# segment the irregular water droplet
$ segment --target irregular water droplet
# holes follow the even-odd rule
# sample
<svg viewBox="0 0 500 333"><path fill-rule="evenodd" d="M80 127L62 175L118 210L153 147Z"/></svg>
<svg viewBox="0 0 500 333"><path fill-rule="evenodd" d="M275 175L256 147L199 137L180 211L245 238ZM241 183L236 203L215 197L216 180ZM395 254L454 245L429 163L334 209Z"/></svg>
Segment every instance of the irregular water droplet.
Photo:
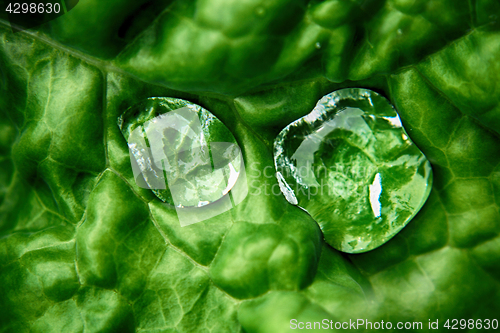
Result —
<svg viewBox="0 0 500 333"><path fill-rule="evenodd" d="M309 114L295 121L282 130L274 141L274 155L278 181L285 197L290 203L298 205L307 211L318 223L323 231L326 241L336 249L350 253L361 253L375 248L385 243L401 230L418 212L425 202L430 192L432 181L432 169L427 159L411 140L403 128L398 114L386 99L373 91L355 88L339 90L323 97Z"/></svg>
<svg viewBox="0 0 500 333"><path fill-rule="evenodd" d="M321 48L321 43L319 42L318 41L315 45L316 48L319 49Z"/></svg>
<svg viewBox="0 0 500 333"><path fill-rule="evenodd" d="M161 97L152 97L130 108L119 118L118 125L127 142L130 150L132 167L137 184L141 187L151 189L160 200L178 208L203 207L220 199L227 194L235 185L243 165L239 148L233 135L213 114L197 105L180 99Z"/></svg>

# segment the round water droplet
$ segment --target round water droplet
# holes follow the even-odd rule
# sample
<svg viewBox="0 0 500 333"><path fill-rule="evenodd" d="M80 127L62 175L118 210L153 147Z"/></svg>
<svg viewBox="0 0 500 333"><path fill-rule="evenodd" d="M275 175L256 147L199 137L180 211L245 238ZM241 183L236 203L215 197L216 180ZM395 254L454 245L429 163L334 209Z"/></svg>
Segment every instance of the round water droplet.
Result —
<svg viewBox="0 0 500 333"><path fill-rule="evenodd" d="M316 48L319 49L321 48L321 43L319 42L318 41L315 45Z"/></svg>
<svg viewBox="0 0 500 333"><path fill-rule="evenodd" d="M355 88L339 90L323 97L309 114L295 121L282 130L274 142L275 165L281 190L288 201L307 210L320 226L328 243L336 249L350 253L361 253L375 248L385 243L402 229L416 214L424 204L430 192L432 180L432 168L424 155L413 143L403 128L398 114L386 99L373 91Z"/></svg>
<svg viewBox="0 0 500 333"><path fill-rule="evenodd" d="M128 143L134 175L138 186L151 189L159 199L178 208L205 206L220 199L229 192L236 182L242 165L240 150L232 133L213 114L199 106L184 100L164 97L155 97L147 99L125 111L119 118L118 123L121 131Z"/></svg>
<svg viewBox="0 0 500 333"><path fill-rule="evenodd" d="M403 33L402 29L398 29L397 32L399 35L402 35Z"/></svg>

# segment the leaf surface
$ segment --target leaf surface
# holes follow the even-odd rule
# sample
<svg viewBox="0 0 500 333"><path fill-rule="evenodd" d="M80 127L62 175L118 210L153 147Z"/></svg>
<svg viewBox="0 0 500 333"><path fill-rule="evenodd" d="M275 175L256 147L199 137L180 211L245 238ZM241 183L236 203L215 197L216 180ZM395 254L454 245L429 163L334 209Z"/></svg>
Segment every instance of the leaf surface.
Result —
<svg viewBox="0 0 500 333"><path fill-rule="evenodd" d="M453 318L493 319L500 311L500 108L499 99L500 7L496 0L422 0L238 1L224 0L170 1L82 1L68 13L38 28L13 34L4 20L0 27L0 302L0 332L286 332L292 318L302 321L365 319L373 321L422 321ZM432 164L435 179L429 199L417 216L387 244L358 256L342 254L325 245L316 222L305 212L289 204L281 194L274 175L272 141L285 125L310 112L321 96L346 86L372 89L387 97L399 112L407 133ZM199 104L217 116L230 129L241 147L247 168L249 195L242 203L223 214L181 229L174 209L167 209L150 191L136 186L126 143L115 121L130 106L151 96L181 98Z"/></svg>

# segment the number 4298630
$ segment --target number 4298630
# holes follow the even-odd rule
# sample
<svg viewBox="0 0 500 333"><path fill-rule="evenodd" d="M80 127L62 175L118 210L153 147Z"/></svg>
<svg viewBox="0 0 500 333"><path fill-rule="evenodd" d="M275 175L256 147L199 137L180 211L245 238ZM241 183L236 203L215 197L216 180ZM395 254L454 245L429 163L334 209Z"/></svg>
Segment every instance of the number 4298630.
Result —
<svg viewBox="0 0 500 333"><path fill-rule="evenodd" d="M9 3L5 11L11 14L24 14L28 13L33 14L41 14L45 13L49 14L54 13L59 13L61 10L61 5L58 3L51 4L53 3Z"/></svg>
<svg viewBox="0 0 500 333"><path fill-rule="evenodd" d="M485 320L477 319L478 320L470 319L469 320L463 319L449 319L445 322L444 327L448 329L462 329L460 330L467 329L487 329L485 330L491 329L496 330L499 326L498 319L483 319Z"/></svg>

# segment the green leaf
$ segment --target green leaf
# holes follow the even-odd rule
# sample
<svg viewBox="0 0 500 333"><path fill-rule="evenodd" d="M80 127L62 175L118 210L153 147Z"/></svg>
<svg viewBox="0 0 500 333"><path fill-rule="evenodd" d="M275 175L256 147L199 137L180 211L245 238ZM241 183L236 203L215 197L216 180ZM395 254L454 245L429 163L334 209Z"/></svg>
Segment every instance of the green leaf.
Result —
<svg viewBox="0 0 500 333"><path fill-rule="evenodd" d="M351 319L422 322L439 320L441 332L446 319L494 319L500 311L500 111L499 88L500 6L496 0L355 0L267 1L195 0L183 1L80 1L70 12L37 28L13 33L6 21L0 20L0 307L0 332L292 332L291 322L347 322ZM435 180L428 201L403 230L381 247L362 254L342 254L323 243L322 231L308 213L286 202L274 174L272 143L280 131L289 123L309 113L321 97L336 90L350 87L371 89L389 99L399 113L408 135L431 163ZM175 209L164 205L151 191L135 183L127 144L116 122L122 112L151 96L183 99L209 110L229 129L240 147L245 161L248 195L238 206L207 220L181 228Z"/></svg>

